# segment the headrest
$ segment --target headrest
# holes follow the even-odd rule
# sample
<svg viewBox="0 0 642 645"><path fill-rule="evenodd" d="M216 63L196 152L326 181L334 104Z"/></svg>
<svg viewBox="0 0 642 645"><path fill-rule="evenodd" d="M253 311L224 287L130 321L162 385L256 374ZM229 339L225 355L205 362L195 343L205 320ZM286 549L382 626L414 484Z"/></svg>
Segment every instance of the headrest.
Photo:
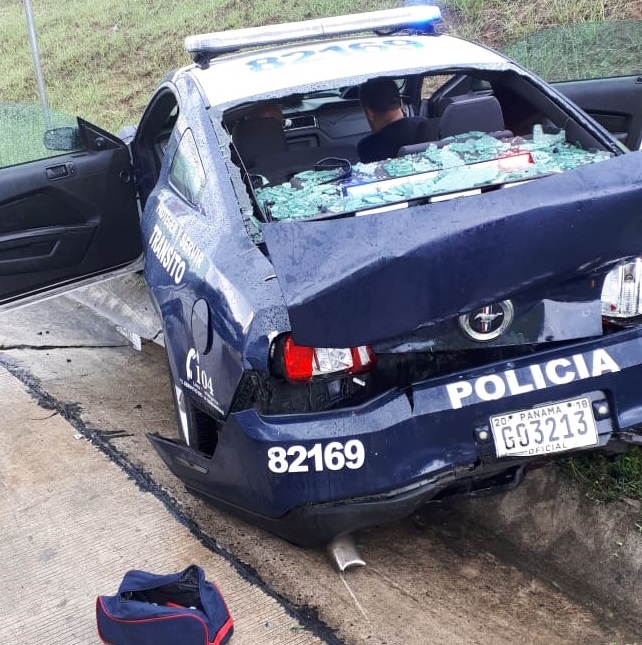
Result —
<svg viewBox="0 0 642 645"><path fill-rule="evenodd" d="M486 95L479 96L467 96L453 101L444 110L439 126L439 139L471 131L492 132L505 130L504 120L502 110L499 102L494 96Z"/></svg>
<svg viewBox="0 0 642 645"><path fill-rule="evenodd" d="M232 138L238 152L246 167L250 168L254 166L258 157L287 150L287 143L282 125L277 119L270 117L257 117L238 121L233 127Z"/></svg>

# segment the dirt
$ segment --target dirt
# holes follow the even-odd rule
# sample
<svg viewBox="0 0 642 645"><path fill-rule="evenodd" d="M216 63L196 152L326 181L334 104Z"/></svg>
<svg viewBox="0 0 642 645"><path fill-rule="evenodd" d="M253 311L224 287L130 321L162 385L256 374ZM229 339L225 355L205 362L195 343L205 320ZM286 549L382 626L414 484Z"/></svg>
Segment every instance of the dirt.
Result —
<svg viewBox="0 0 642 645"><path fill-rule="evenodd" d="M497 543L505 560L513 559L523 552L531 555L524 565L541 578L556 580L570 596L581 599L592 598L602 611L619 612L627 616L635 633L642 634L642 591L639 585L639 579L642 572L642 516L638 502L622 500L608 504L598 503L583 491L570 485L562 476L560 469L552 465L530 474L521 487L509 494L462 504L459 509L476 526L496 531Z"/></svg>
<svg viewBox="0 0 642 645"><path fill-rule="evenodd" d="M505 560L496 535L481 527L457 508L431 512L405 521L363 532L356 536L367 566L339 575L332 569L325 551L299 549L207 505L185 491L182 485L168 472L144 436L145 432L176 433L163 349L147 344L141 354L124 347L67 348L40 350L14 350L2 354L24 369L23 378L36 377L30 381L59 404L78 403L81 411L67 405L61 408L97 441L120 454L121 466L140 476L141 486L162 492L170 512L194 522L192 529L224 551L258 584L267 586L328 643L381 645L402 644L468 644L635 643L635 631L617 616L591 609L582 589L570 595L534 575L538 562L526 562L523 552L511 552Z"/></svg>

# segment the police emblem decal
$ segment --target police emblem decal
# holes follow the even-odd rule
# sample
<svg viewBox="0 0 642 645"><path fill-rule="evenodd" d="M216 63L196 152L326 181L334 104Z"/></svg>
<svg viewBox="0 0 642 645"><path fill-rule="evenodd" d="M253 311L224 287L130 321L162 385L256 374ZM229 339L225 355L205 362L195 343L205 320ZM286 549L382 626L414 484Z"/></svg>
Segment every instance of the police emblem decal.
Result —
<svg viewBox="0 0 642 645"><path fill-rule="evenodd" d="M506 300L498 303L491 304L463 315L459 317L459 324L463 332L470 338L479 342L484 342L496 339L500 336L508 329L512 322L514 317L514 307L510 300Z"/></svg>

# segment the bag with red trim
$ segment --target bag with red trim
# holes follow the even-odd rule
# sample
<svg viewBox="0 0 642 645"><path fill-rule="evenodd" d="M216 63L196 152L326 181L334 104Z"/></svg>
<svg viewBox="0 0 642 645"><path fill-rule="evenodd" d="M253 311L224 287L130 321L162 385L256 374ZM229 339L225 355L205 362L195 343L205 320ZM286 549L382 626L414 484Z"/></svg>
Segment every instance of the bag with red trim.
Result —
<svg viewBox="0 0 642 645"><path fill-rule="evenodd" d="M115 596L97 596L96 609L98 633L103 642L111 645L225 645L233 634L233 621L225 602L217 587L206 579L203 570L196 565L191 565L180 573L161 575L135 570L126 573Z"/></svg>

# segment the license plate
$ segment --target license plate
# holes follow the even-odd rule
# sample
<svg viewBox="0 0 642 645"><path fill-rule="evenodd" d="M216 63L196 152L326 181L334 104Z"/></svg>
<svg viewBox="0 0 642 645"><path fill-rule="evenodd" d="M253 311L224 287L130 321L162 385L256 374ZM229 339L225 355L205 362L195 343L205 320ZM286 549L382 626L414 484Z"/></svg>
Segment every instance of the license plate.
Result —
<svg viewBox="0 0 642 645"><path fill-rule="evenodd" d="M592 410L591 402L588 396L564 401L552 403L525 410L490 417L490 423L495 443L497 457L512 456L530 456L545 455L594 445L598 443L597 429Z"/></svg>

